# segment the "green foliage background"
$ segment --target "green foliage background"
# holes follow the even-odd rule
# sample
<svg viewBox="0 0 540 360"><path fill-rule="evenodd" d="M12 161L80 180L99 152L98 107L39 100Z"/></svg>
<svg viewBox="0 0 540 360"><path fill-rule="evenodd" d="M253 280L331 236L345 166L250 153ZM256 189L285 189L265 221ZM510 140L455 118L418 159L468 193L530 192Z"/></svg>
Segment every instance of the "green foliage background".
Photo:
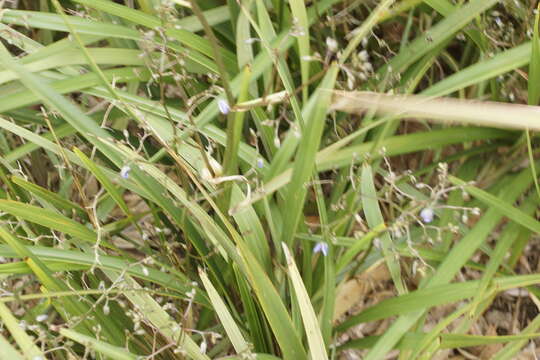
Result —
<svg viewBox="0 0 540 360"><path fill-rule="evenodd" d="M0 359L177 359L276 359L323 359L344 357L354 352L368 360L381 359L395 348L400 359L426 359L456 349L501 344L493 359L513 359L523 346L538 336L539 314L523 320L514 334L471 333L503 291L525 287L527 298L538 305L540 275L536 273L539 224L536 215L540 194L536 172L540 90L540 45L536 1L450 0L237 0L128 0L4 1L0 16L0 243L0 320ZM383 106L358 105L374 94L424 95L441 105L438 113L390 112ZM351 282L387 270L388 278L367 292L344 293ZM387 319L385 332L352 339L350 328ZM433 309L445 305L452 311L433 322ZM344 294L353 297L361 312L342 302ZM455 97L463 107L437 101L438 97ZM382 301L371 301L384 290L394 294ZM413 98L399 98L405 108ZM489 117L501 119L494 129ZM507 103L499 108L489 102Z"/></svg>

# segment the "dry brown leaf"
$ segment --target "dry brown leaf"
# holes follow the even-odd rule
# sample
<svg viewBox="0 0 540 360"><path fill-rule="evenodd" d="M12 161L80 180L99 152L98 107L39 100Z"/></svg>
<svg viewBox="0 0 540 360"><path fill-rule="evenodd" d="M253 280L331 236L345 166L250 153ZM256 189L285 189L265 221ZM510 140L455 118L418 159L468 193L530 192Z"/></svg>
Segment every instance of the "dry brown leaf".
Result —
<svg viewBox="0 0 540 360"><path fill-rule="evenodd" d="M484 126L506 128L540 130L540 107L526 105L456 99L452 98L433 98L416 95L391 95L372 92L360 92L334 91L332 109L350 113L362 114L367 111L374 111L380 114L398 116L402 118L410 118L423 119L448 123L449 122L467 123L478 126Z"/></svg>
<svg viewBox="0 0 540 360"><path fill-rule="evenodd" d="M334 321L338 319L359 302L373 289L373 285L379 283L390 280L390 275L386 266L383 262L379 262L367 270L359 276L348 281L338 288L335 306Z"/></svg>

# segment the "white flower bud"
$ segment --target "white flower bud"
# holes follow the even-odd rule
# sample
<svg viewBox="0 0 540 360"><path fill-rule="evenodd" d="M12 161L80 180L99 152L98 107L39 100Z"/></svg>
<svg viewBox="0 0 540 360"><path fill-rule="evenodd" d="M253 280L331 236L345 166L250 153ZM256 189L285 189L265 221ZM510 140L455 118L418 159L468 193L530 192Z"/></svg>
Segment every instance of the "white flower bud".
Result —
<svg viewBox="0 0 540 360"><path fill-rule="evenodd" d="M41 314L37 316L36 317L36 321L39 322L43 322L47 320L48 319L48 315L46 314Z"/></svg>
<svg viewBox="0 0 540 360"><path fill-rule="evenodd" d="M430 208L425 208L421 210L420 215L421 218L424 223L430 223L433 221L434 217L434 211Z"/></svg>
<svg viewBox="0 0 540 360"><path fill-rule="evenodd" d="M328 37L326 39L326 44L330 52L334 53L336 52L338 48L338 44L336 40L332 38Z"/></svg>

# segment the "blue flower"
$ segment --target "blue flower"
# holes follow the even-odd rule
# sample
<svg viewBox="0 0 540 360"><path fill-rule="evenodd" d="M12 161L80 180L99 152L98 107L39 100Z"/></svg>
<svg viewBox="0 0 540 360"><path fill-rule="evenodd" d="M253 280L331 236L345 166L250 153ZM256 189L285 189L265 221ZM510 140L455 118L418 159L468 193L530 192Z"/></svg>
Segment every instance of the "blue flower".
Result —
<svg viewBox="0 0 540 360"><path fill-rule="evenodd" d="M325 257L326 255L327 257L329 248L327 243L325 242L318 242L313 249L313 253L322 253Z"/></svg>
<svg viewBox="0 0 540 360"><path fill-rule="evenodd" d="M131 171L131 167L128 165L126 165L122 167L120 171L120 176L125 179L128 179L129 177L129 172Z"/></svg>
<svg viewBox="0 0 540 360"><path fill-rule="evenodd" d="M434 217L434 211L430 208L425 208L421 210L420 215L421 218L424 223L430 223L433 221Z"/></svg>
<svg viewBox="0 0 540 360"><path fill-rule="evenodd" d="M264 160L262 158L258 158L256 164L256 165L259 169L263 168L264 164Z"/></svg>
<svg viewBox="0 0 540 360"><path fill-rule="evenodd" d="M230 111L231 110L229 105L227 101L223 99L219 99L217 104L218 104L219 111L224 115L227 115Z"/></svg>

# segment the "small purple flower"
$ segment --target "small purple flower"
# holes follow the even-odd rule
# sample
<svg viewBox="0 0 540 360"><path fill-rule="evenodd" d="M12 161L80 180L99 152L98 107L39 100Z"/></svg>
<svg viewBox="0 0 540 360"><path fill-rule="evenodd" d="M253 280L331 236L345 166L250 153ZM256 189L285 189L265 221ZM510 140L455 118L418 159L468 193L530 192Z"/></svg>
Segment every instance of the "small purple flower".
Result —
<svg viewBox="0 0 540 360"><path fill-rule="evenodd" d="M218 102L218 106L219 110L223 115L227 115L230 111L231 110L229 105L227 101L223 99L219 99Z"/></svg>
<svg viewBox="0 0 540 360"><path fill-rule="evenodd" d="M329 248L327 243L325 242L318 242L313 249L313 253L315 254L318 253L322 253L325 257L326 255L327 257Z"/></svg>
<svg viewBox="0 0 540 360"><path fill-rule="evenodd" d="M433 221L434 217L434 211L430 208L425 208L421 210L420 215L421 218L424 223L430 223Z"/></svg>
<svg viewBox="0 0 540 360"><path fill-rule="evenodd" d="M131 171L131 167L129 165L124 165L121 169L120 171L120 175L122 178L127 179L129 178L129 172Z"/></svg>
<svg viewBox="0 0 540 360"><path fill-rule="evenodd" d="M258 158L256 164L257 168L261 169L262 167L263 169L264 164L264 160L262 158Z"/></svg>

